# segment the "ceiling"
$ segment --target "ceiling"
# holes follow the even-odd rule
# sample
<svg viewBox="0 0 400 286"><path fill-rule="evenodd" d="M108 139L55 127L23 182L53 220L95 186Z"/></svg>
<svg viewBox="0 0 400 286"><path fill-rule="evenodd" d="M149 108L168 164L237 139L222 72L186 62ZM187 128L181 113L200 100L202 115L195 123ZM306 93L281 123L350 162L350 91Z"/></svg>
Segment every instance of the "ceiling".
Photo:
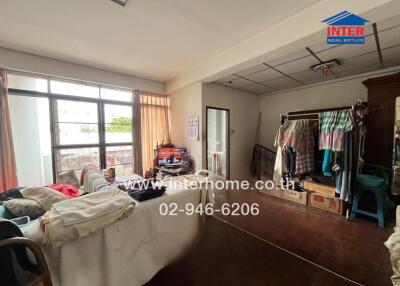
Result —
<svg viewBox="0 0 400 286"><path fill-rule="evenodd" d="M254 66L218 80L216 82L220 84L256 94L266 94L282 90L344 77L389 67L393 66L400 65L400 16L395 16L380 22L376 23L382 56L382 63L380 60L376 40L371 23L365 27L365 32L366 36L364 45L329 45L324 42L316 43L290 54L267 62L261 62ZM327 75L311 70L310 66L318 64L322 61L327 61L333 59L338 59L341 65L334 68L334 72ZM324 30L319 38L323 39L326 35Z"/></svg>
<svg viewBox="0 0 400 286"><path fill-rule="evenodd" d="M2 0L0 12L0 47L34 54L108 70L163 81L170 80L187 70L223 52L274 24L295 14L321 0L256 0L246 1L245 6L243 0L205 0L199 1L177 0L129 0L126 7L122 7L109 0L38 0L34 1L18 0Z"/></svg>

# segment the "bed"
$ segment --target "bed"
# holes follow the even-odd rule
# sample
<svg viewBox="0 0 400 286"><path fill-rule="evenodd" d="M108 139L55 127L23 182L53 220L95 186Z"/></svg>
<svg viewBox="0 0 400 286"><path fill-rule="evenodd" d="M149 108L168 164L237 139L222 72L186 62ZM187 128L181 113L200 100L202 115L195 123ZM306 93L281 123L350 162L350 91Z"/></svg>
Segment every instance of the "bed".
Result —
<svg viewBox="0 0 400 286"><path fill-rule="evenodd" d="M206 202L212 191L200 187L194 190L171 188L171 181L166 181L167 191L163 196L143 202L137 202L132 214L106 227L78 240L73 241L57 248L47 245L41 245L49 267L54 285L67 286L93 285L100 286L117 285L121 286L128 285L143 285L148 281L161 269L169 264L183 253L197 235L200 220L198 215L187 215L179 212L177 216L162 216L158 210L161 203L176 203L180 209L184 209L186 204L191 203L195 205Z"/></svg>

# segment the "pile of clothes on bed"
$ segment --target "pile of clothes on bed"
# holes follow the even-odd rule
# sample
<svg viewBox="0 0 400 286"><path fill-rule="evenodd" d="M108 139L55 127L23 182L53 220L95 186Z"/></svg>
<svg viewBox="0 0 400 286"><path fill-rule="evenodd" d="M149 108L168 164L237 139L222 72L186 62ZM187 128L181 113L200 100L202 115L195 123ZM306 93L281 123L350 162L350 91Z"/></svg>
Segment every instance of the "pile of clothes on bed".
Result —
<svg viewBox="0 0 400 286"><path fill-rule="evenodd" d="M11 189L0 195L0 216L7 218L27 216L33 219L35 219L41 216L50 209L53 204L58 202L79 196L78 190L75 186L62 184L52 184L52 185L41 187L36 187L24 188L20 187Z"/></svg>
<svg viewBox="0 0 400 286"><path fill-rule="evenodd" d="M24 236L33 239L34 241L58 247L70 241L76 240L129 215L135 206L135 200L126 192L120 190L106 181L100 170L91 165L87 165L82 172L81 185L78 191L77 185L55 184L42 187L14 188L0 195L0 217L12 220L19 224Z"/></svg>

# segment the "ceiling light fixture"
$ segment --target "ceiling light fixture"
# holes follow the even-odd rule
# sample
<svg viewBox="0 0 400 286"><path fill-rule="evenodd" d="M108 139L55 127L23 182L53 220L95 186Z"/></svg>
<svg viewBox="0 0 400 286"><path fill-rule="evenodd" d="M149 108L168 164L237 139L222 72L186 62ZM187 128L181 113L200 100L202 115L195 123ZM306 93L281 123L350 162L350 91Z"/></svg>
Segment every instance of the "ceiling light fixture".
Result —
<svg viewBox="0 0 400 286"><path fill-rule="evenodd" d="M317 72L321 71L324 75L328 75L328 73L332 73L335 66L341 65L341 63L336 59L332 59L334 60L331 60L314 65L310 67L313 71Z"/></svg>
<svg viewBox="0 0 400 286"><path fill-rule="evenodd" d="M127 4L128 0L110 0L122 6L125 6Z"/></svg>

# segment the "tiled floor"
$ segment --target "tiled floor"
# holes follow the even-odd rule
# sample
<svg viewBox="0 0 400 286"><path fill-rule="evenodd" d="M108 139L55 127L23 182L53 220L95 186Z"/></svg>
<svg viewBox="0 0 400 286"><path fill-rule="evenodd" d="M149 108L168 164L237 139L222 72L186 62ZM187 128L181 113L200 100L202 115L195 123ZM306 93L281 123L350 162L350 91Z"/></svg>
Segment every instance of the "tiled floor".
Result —
<svg viewBox="0 0 400 286"><path fill-rule="evenodd" d="M252 191L225 191L217 194L217 206L225 202L259 202L260 212L259 216L218 216L222 219L208 217L202 226L202 231L199 238L185 256L175 263L162 270L146 285L150 286L159 285L361 285L390 285L391 269L388 252L383 243L391 233L391 228L380 228L373 222L360 220L348 221L343 217Z"/></svg>

